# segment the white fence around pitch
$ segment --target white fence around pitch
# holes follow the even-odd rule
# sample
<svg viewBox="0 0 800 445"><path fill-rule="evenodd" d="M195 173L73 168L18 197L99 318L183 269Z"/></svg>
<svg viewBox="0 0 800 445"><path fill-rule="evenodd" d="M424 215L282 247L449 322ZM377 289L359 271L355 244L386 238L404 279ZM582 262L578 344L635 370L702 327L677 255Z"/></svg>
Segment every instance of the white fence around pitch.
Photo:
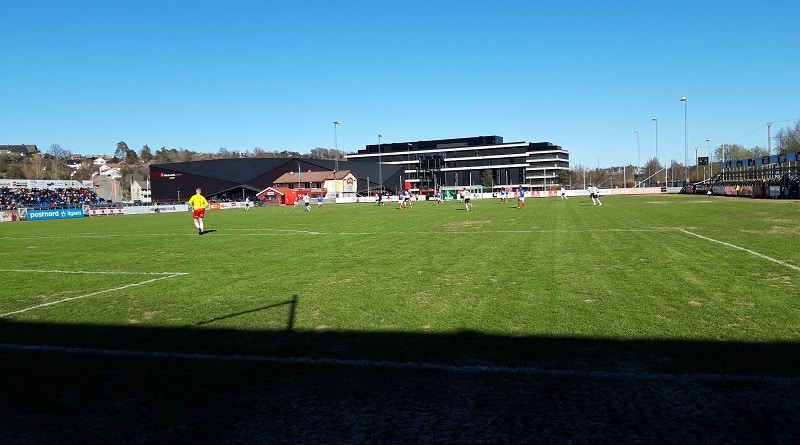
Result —
<svg viewBox="0 0 800 445"><path fill-rule="evenodd" d="M189 205L183 204L131 205L120 204L109 206L83 206L83 216L110 216L184 212L190 211ZM645 187L643 188L628 188L600 189L600 196L619 195L663 194L661 187ZM0 222L8 222L22 220L35 220L29 217L27 207L13 210L5 210L0 213ZM334 203L340 204L349 203L376 203L376 197L372 196L365 197L340 197L335 199ZM235 209L244 210L247 203L242 202L211 203L211 210L231 210ZM560 191L526 190L526 197L535 198L560 197ZM39 219L60 219L66 217L75 217L74 212L60 212L51 211ZM499 193L486 192L473 194L474 199L499 199ZM565 190L565 195L569 197L588 196L588 190ZM384 203L393 203L395 198L393 195L384 199ZM672 188L667 190L668 193L679 193L681 188ZM509 199L516 199L517 193L513 192L509 195ZM421 195L418 200L426 200ZM253 207L254 203L250 202L248 206Z"/></svg>
<svg viewBox="0 0 800 445"><path fill-rule="evenodd" d="M639 187L637 188L608 188L599 190L601 196L618 195L627 195L658 194L663 193L661 187ZM537 198L560 197L560 190L534 190L526 189L525 193L527 198ZM376 203L376 196L367 196L365 197L339 197L335 199L335 203ZM472 193L473 199L499 199L500 195L499 192L484 192L482 193ZM565 189L564 194L568 197L585 196L589 196L589 191L584 189L572 190ZM383 198L383 203L395 202L396 195L392 195ZM680 193L681 187L671 187L667 189L667 193ZM509 199L517 199L517 189L515 188L508 195ZM425 197L420 196L418 200L425 200ZM427 200L435 199L431 197Z"/></svg>

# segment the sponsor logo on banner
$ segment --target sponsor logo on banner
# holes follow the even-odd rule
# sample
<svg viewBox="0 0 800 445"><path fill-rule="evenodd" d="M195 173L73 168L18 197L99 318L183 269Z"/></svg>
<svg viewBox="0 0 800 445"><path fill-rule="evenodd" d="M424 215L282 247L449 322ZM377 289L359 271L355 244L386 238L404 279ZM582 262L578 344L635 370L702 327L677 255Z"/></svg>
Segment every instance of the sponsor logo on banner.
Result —
<svg viewBox="0 0 800 445"><path fill-rule="evenodd" d="M222 202L220 203L212 203L211 208L215 210L222 210L229 209L244 208L247 204L243 202Z"/></svg>
<svg viewBox="0 0 800 445"><path fill-rule="evenodd" d="M120 215L124 215L123 207L105 207L93 208L89 207L89 216L107 216Z"/></svg>
<svg viewBox="0 0 800 445"><path fill-rule="evenodd" d="M0 222L7 222L16 221L17 219L16 211L0 211Z"/></svg>
<svg viewBox="0 0 800 445"><path fill-rule="evenodd" d="M81 218L84 216L83 209L77 208L72 208L68 209L27 209L27 219L30 221L39 220L58 219L77 218Z"/></svg>
<svg viewBox="0 0 800 445"><path fill-rule="evenodd" d="M46 180L24 180L4 179L0 179L0 187L19 188L35 188L46 189L69 188L80 188L89 186L88 181L85 185L81 180L58 180L54 181Z"/></svg>
<svg viewBox="0 0 800 445"><path fill-rule="evenodd" d="M639 188L622 188L616 189L600 190L600 194L612 195L631 194L657 194L661 193L661 187L641 187Z"/></svg>

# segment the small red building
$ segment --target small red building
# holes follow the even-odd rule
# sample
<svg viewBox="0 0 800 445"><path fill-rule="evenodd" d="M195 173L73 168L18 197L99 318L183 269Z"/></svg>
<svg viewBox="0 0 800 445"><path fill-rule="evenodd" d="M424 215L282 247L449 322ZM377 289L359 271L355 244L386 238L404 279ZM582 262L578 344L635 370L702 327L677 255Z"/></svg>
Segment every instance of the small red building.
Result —
<svg viewBox="0 0 800 445"><path fill-rule="evenodd" d="M297 190L293 190L288 188L278 187L269 187L256 194L257 198L262 201L263 204L268 205L289 205L294 204L297 198Z"/></svg>

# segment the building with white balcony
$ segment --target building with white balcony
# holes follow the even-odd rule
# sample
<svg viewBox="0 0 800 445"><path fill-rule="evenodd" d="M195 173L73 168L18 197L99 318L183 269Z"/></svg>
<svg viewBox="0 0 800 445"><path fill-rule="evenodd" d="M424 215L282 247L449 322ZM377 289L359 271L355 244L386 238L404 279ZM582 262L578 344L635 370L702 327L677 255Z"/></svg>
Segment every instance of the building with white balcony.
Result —
<svg viewBox="0 0 800 445"><path fill-rule="evenodd" d="M402 166L400 182L403 189L423 192L438 189L454 189L479 186L483 183L482 176L491 175L492 189L524 187L533 190L550 189L559 186L559 176L562 170L569 170L569 152L549 142L517 142L505 143L501 136L480 136L463 138L406 142L394 142L369 145L355 154L347 154L347 160L378 163L383 166ZM395 184L383 183L388 188L396 188Z"/></svg>

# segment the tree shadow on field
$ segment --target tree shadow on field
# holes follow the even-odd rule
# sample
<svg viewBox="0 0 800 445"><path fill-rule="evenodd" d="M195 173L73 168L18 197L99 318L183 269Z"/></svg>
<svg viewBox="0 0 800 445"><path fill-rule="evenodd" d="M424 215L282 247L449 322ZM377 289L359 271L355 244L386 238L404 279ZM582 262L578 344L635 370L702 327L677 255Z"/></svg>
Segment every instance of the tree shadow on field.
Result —
<svg viewBox="0 0 800 445"><path fill-rule="evenodd" d="M513 337L470 331L446 333L367 331L297 330L294 321L299 298L295 295L283 302L214 317L186 327L123 326L35 322L0 319L0 439L5 443L309 443L599 443L800 443L800 345L796 342L760 343L670 340L626 340L568 337ZM272 330L219 329L216 322L285 311L285 328Z"/></svg>

